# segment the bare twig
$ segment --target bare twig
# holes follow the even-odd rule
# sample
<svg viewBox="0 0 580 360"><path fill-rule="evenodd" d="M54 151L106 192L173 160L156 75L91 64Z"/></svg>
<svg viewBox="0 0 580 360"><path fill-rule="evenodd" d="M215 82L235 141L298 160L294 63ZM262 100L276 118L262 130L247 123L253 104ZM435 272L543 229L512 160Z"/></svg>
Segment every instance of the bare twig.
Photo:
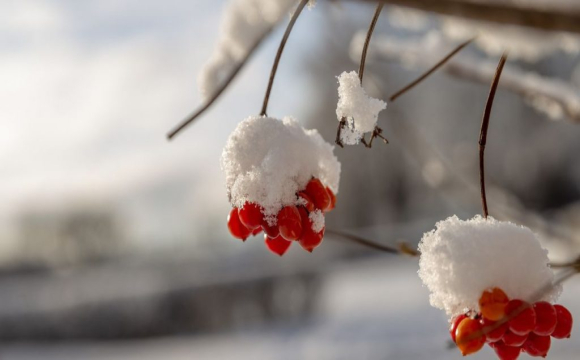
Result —
<svg viewBox="0 0 580 360"><path fill-rule="evenodd" d="M260 115L267 116L267 108L273 85L273 84L281 58L283 52L288 39L297 20L304 8L308 3L309 0L301 0L298 6L292 15L292 16L284 34L278 49L271 71L267 88L264 99L263 104Z"/></svg>
<svg viewBox="0 0 580 360"><path fill-rule="evenodd" d="M531 4L533 2L499 1L446 0L385 0L380 3L397 5L440 14L497 23L530 27L550 31L562 31L580 33L580 6L575 2L571 2L565 6L558 7L547 0L543 2L542 7ZM377 2L377 0L357 0L361 2Z"/></svg>
<svg viewBox="0 0 580 360"><path fill-rule="evenodd" d="M405 243L400 243L398 248L380 244L363 238L359 236L351 234L341 231L326 229L325 233L336 236L349 241L377 250L393 254L403 254L415 257L419 257L419 252L413 249Z"/></svg>
<svg viewBox="0 0 580 360"><path fill-rule="evenodd" d="M552 268L574 268L578 271L580 272L580 257L575 260L571 262L565 263L551 263L550 266Z"/></svg>
<svg viewBox="0 0 580 360"><path fill-rule="evenodd" d="M366 58L368 50L369 45L377 23L384 5L382 4L378 4L375 11L373 18L369 26L362 51L360 64L359 69L359 73L358 73L361 84L362 85L366 62Z"/></svg>
<svg viewBox="0 0 580 360"><path fill-rule="evenodd" d="M359 67L359 71L358 75L362 86L363 79L366 63L366 59L369 45L377 23L384 5L381 3L377 5L377 6L365 38L365 40L361 54L361 58ZM337 132L336 136L335 143L342 148L345 146L342 142L341 137L342 128L343 130L346 125L347 121L346 117L342 117L337 128ZM375 134L377 131L379 135L383 131L379 128L375 127L369 143L367 143L363 136L361 142L368 148L372 147L372 141L376 135ZM381 138L385 139L381 134Z"/></svg>
<svg viewBox="0 0 580 360"><path fill-rule="evenodd" d="M265 38L269 35L273 28L271 28L265 32L261 38L257 41L247 53L244 59L237 64L236 66L215 92L196 110L187 118L184 120L173 129L167 135L168 140L171 140L184 129L192 123L208 110L229 86L243 68L248 61Z"/></svg>
<svg viewBox="0 0 580 360"><path fill-rule="evenodd" d="M394 101L403 94L411 89L424 80L433 73L446 63L455 55L472 42L476 38L472 38L460 44L441 60L427 71L415 80L392 95L390 97L390 101Z"/></svg>
<svg viewBox="0 0 580 360"><path fill-rule="evenodd" d="M498 65L494 76L485 108L480 132L479 145L479 161L481 196L484 217L488 218L488 209L485 188L484 159L484 154L492 107L496 92L503 68L507 59L507 53L504 53L501 58Z"/></svg>

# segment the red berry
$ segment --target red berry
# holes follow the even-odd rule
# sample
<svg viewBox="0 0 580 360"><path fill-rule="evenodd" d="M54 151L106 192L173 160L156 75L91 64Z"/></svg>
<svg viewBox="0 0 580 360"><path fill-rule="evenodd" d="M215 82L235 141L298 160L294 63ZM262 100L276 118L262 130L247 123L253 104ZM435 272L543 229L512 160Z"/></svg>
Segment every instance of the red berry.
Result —
<svg viewBox="0 0 580 360"><path fill-rule="evenodd" d="M275 238L271 238L265 234L264 239L265 237L265 243L268 249L274 253L280 256L283 256L287 251L293 242L286 240L281 236L279 236Z"/></svg>
<svg viewBox="0 0 580 360"><path fill-rule="evenodd" d="M298 197L304 199L305 203L303 205L306 209L308 212L312 212L315 210L315 206L314 203L310 197L309 195L304 192L299 192L298 195Z"/></svg>
<svg viewBox="0 0 580 360"><path fill-rule="evenodd" d="M467 318L468 317L466 314L462 314L453 318L450 329L450 333L451 337L454 342L456 341L456 332L457 328L463 319Z"/></svg>
<svg viewBox="0 0 580 360"><path fill-rule="evenodd" d="M238 208L233 208L229 214L227 220L227 225L229 230L233 237L240 239L245 241L252 232L244 226L241 222L239 217Z"/></svg>
<svg viewBox="0 0 580 360"><path fill-rule="evenodd" d="M509 301L508 297L500 288L494 288L489 290L484 291L479 300L479 305L482 316L487 319L494 321L497 321L501 319L505 316L505 308Z"/></svg>
<svg viewBox="0 0 580 360"><path fill-rule="evenodd" d="M540 357L546 357L550 348L551 344L551 340L550 336L542 336L531 333L522 348L522 350L531 356Z"/></svg>
<svg viewBox="0 0 580 360"><path fill-rule="evenodd" d="M461 352L465 356L474 353L480 350L486 342L485 335L483 335L482 327L481 323L477 320L469 318L464 318L459 324L456 330L456 343Z"/></svg>
<svg viewBox="0 0 580 360"><path fill-rule="evenodd" d="M323 211L329 207L331 203L331 199L326 189L319 179L313 178L307 185L305 191L310 197L314 203L315 207Z"/></svg>
<svg viewBox="0 0 580 360"><path fill-rule="evenodd" d="M320 232L316 233L312 228L312 223L309 217L304 208L299 208L300 213L301 213L303 229L302 235L299 241L301 246L307 251L311 252L320 245L323 239L325 229L323 228Z"/></svg>
<svg viewBox="0 0 580 360"><path fill-rule="evenodd" d="M552 334L552 337L559 339L570 338L573 325L573 320L572 315L564 306L560 305L554 305L557 315L557 324L555 329Z"/></svg>
<svg viewBox="0 0 580 360"><path fill-rule="evenodd" d="M528 337L528 334L524 335L519 335L514 333L509 330L504 334L502 340L507 346L520 347L525 343Z"/></svg>
<svg viewBox="0 0 580 360"><path fill-rule="evenodd" d="M260 227L263 219L263 214L262 214L260 206L254 203L245 203L243 207L239 211L239 217L242 224L247 228L253 230Z"/></svg>
<svg viewBox="0 0 580 360"><path fill-rule="evenodd" d="M507 322L500 324L497 322L484 318L480 320L483 326L483 330L486 336L487 343L493 343L501 340L508 329L508 325Z"/></svg>
<svg viewBox="0 0 580 360"><path fill-rule="evenodd" d="M336 197L333 191L328 187L326 187L326 189L331 201L329 207L325 210L328 212L332 211L335 208L336 204Z"/></svg>
<svg viewBox="0 0 580 360"><path fill-rule="evenodd" d="M302 228L302 220L299 212L296 206L286 206L280 210L277 217L278 221L278 225L280 234L283 238L287 240L292 241L300 239L303 231Z"/></svg>
<svg viewBox="0 0 580 360"><path fill-rule="evenodd" d="M491 344L492 349L493 348L497 355L500 360L515 360L519 357L521 350L519 347L515 347L509 346L503 343L503 341L501 341Z"/></svg>
<svg viewBox="0 0 580 360"><path fill-rule="evenodd" d="M277 237L279 234L279 229L278 224L271 226L264 220L261 226L265 233L266 234L270 237L273 238Z"/></svg>
<svg viewBox="0 0 580 360"><path fill-rule="evenodd" d="M505 311L507 316L510 318L509 323L509 329L514 333L518 335L525 335L529 333L535 329L536 321L536 315L534 309L527 303L521 300L515 299L509 302L506 307Z"/></svg>
<svg viewBox="0 0 580 360"><path fill-rule="evenodd" d="M544 336L548 336L552 334L556 328L557 322L557 318L556 309L548 302L543 301L541 302L536 302L533 307L536 313L536 324L535 328L533 332L538 335Z"/></svg>
<svg viewBox="0 0 580 360"><path fill-rule="evenodd" d="M252 236L256 236L257 235L263 231L262 227L257 227L259 228L254 228L256 229L252 230Z"/></svg>

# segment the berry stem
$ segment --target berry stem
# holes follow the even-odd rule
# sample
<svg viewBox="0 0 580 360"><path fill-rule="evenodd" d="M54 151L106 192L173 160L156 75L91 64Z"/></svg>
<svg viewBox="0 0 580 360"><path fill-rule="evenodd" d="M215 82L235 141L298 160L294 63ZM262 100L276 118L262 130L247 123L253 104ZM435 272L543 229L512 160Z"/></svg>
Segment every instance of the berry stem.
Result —
<svg viewBox="0 0 580 360"><path fill-rule="evenodd" d="M423 74L409 84L390 96L389 100L393 101L405 93L413 88L428 77L446 63L454 56L473 41L476 38L472 38L464 42L459 45L441 60Z"/></svg>
<svg viewBox="0 0 580 360"><path fill-rule="evenodd" d="M363 48L361 58L359 69L359 73L358 73L361 84L362 85L366 62L367 53L370 42L380 15L384 5L383 3L379 3L376 8L373 18L368 29Z"/></svg>
<svg viewBox="0 0 580 360"><path fill-rule="evenodd" d="M504 53L499 62L492 82L485 108L480 132L479 145L479 166L481 194L481 198L484 218L487 218L489 214L488 209L486 196L485 181L484 158L484 154L492 107L496 92L503 68L507 59L507 53Z"/></svg>
<svg viewBox="0 0 580 360"><path fill-rule="evenodd" d="M377 250L388 253L402 255L408 255L413 257L417 257L421 254L404 243L401 243L399 247L397 248L377 243L363 238L359 236L340 231L330 229L326 229L326 234L330 234L361 245Z"/></svg>
<svg viewBox="0 0 580 360"><path fill-rule="evenodd" d="M307 4L309 0L301 0L299 4L293 14L287 27L280 44L272 67L268 84L264 99L262 108L260 114L262 116L267 116L267 109L274 81L281 58L283 52L288 39L297 20L304 8Z"/></svg>

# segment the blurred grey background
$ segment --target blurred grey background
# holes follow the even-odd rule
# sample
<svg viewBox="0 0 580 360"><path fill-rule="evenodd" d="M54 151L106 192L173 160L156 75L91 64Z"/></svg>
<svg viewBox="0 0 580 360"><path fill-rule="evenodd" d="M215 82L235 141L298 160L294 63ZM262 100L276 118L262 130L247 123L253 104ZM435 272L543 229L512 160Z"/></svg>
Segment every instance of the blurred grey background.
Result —
<svg viewBox="0 0 580 360"><path fill-rule="evenodd" d="M447 318L429 305L428 294L416 276L417 260L384 255L329 236L312 255L295 247L281 259L267 252L260 237L243 243L228 236L225 218L229 210L219 158L228 135L243 118L258 113L282 28L271 34L227 92L206 115L171 143L164 138L168 130L202 101L195 81L217 38L221 12L226 1L3 0L0 9L0 359L460 359L459 351L448 349ZM434 228L435 222L454 214L465 219L480 213L477 155L478 127L490 84L441 71L389 106L378 121L391 144L335 149L343 168L337 209L327 216L327 229L345 230L390 245L403 241L415 246L423 233ZM552 103L539 103L502 87L496 98L488 141L487 162L490 214L526 225L541 234L554 261L566 261L580 254L580 127ZM375 6L320 0L316 8L303 14L287 46L271 100L269 113L278 117L291 115L332 143L336 129L337 74L358 68L356 35L367 28ZM420 74L426 64L435 63L456 41L446 19L387 5L378 24L367 67L365 86L376 97L386 98ZM514 45L508 67L567 84L573 102L580 97L579 37L571 34L557 35L507 28L483 38L496 46L471 46L462 54L464 63L496 62L501 49ZM573 359L580 350L580 341L575 337L552 343L552 359ZM562 301L575 314L580 314L580 279L567 281ZM439 36L434 49L423 46L429 36ZM423 50L415 62L402 50ZM473 359L491 358L494 354L487 348Z"/></svg>

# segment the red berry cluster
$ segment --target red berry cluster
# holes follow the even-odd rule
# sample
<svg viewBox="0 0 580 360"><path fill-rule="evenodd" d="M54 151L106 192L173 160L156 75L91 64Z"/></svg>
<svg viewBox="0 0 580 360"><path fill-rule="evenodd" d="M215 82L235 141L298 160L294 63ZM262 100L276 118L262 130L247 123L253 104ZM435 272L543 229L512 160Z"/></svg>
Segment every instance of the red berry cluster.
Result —
<svg viewBox="0 0 580 360"><path fill-rule="evenodd" d="M316 233L312 228L312 222L309 217L310 212L317 210L328 212L334 209L336 202L336 197L330 188L324 186L318 178L312 178L304 189L296 194L302 205L296 206L292 205L283 207L277 215L277 222L275 226L270 226L264 218L261 207L254 203L245 203L241 209L233 208L229 214L227 222L230 233L235 237L244 241L251 235L256 235L263 231L267 248L274 253L282 256L289 248L293 241L298 241L305 250L311 252L323 241L324 229Z"/></svg>
<svg viewBox="0 0 580 360"><path fill-rule="evenodd" d="M546 357L551 345L551 337L558 339L570 338L573 321L571 313L562 305L555 305L542 301L532 305L518 299L509 300L505 293L498 287L483 293L479 301L480 313L476 314L471 313L460 315L453 319L450 333L452 338L464 356L477 352L483 347L486 342L494 349L500 360L516 360L522 351L533 357Z"/></svg>

